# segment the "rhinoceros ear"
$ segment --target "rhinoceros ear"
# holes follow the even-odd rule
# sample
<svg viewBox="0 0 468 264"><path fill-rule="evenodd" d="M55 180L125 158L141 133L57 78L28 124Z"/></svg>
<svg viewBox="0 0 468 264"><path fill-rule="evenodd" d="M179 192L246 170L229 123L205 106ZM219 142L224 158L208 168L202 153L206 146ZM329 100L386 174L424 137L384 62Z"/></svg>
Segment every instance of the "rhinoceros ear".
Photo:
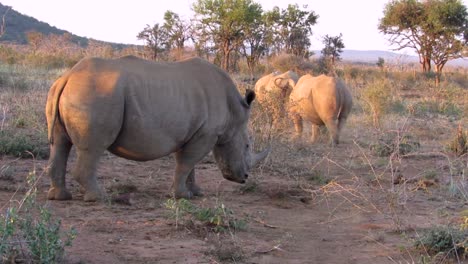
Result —
<svg viewBox="0 0 468 264"><path fill-rule="evenodd" d="M252 103L256 96L254 91L250 89L247 89L246 92L245 97L245 101L248 107L249 106L250 108L251 103Z"/></svg>

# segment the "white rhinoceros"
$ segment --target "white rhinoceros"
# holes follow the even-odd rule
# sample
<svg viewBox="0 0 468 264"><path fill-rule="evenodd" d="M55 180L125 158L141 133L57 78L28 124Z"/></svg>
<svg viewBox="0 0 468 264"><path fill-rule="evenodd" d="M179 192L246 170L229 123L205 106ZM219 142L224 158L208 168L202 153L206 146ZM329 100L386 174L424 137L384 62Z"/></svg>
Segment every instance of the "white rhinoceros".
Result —
<svg viewBox="0 0 468 264"><path fill-rule="evenodd" d="M285 106L287 103L289 96L295 85L298 80L298 75L293 71L289 71L282 73L276 72L266 75L262 77L256 82L254 90L256 94L257 99L262 105L265 108L272 114L273 120L275 122L283 116L285 112Z"/></svg>
<svg viewBox="0 0 468 264"><path fill-rule="evenodd" d="M76 167L72 173L83 189L85 201L94 201L101 197L95 174L96 166L101 155L105 150L124 158L139 161L151 160L175 153L176 163L173 189L177 198L190 198L194 195L200 195L200 188L195 184L194 165L212 150L215 158L224 178L240 183L244 183L252 166L267 156L269 149L259 153L252 153L247 128L251 104L255 97L255 92L248 90L244 99L239 93L230 77L221 69L200 58L195 58L173 63L156 63L130 56L117 59L84 58L52 85L49 92L46 107L50 153L48 174L51 178L51 187L48 193L48 199L64 200L73 198L65 186L66 165L71 146L75 145L77 156Z"/></svg>
<svg viewBox="0 0 468 264"><path fill-rule="evenodd" d="M343 127L352 108L352 97L345 84L337 78L323 75L314 78L311 74L306 74L300 78L290 95L290 100L289 111L293 118L297 137L301 136L303 129L303 119L312 123L312 134L311 141L315 142L319 135L319 126L325 125L329 132L332 144L339 144L339 134Z"/></svg>

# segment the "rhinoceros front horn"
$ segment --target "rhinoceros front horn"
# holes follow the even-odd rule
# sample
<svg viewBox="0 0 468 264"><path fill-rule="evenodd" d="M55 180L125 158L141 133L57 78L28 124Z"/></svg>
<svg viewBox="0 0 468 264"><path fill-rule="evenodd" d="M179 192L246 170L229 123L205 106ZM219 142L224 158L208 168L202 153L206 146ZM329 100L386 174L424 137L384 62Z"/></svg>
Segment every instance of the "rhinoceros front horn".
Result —
<svg viewBox="0 0 468 264"><path fill-rule="evenodd" d="M254 167L264 160L267 157L271 150L271 146L268 146L267 148L262 151L258 153L254 153L252 156L251 167Z"/></svg>

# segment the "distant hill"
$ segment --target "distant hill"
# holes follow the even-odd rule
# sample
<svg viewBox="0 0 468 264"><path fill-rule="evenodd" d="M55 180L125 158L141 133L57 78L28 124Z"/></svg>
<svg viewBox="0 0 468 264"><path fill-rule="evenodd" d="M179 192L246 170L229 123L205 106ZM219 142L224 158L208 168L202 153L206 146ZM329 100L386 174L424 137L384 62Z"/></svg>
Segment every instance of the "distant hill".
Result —
<svg viewBox="0 0 468 264"><path fill-rule="evenodd" d="M341 57L343 61L363 63L370 63L374 64L377 63L379 57L383 58L386 63L397 64L414 63L419 64L419 59L417 56L411 55L402 54L394 52L387 51L371 50L364 51L358 50L343 50ZM459 66L464 67L468 67L468 58L464 58L460 59L452 60L447 63L447 66L452 66L456 67ZM314 57L318 58L321 54L321 50L314 50Z"/></svg>
<svg viewBox="0 0 468 264"><path fill-rule="evenodd" d="M42 22L34 18L20 13L11 8L0 3L0 16L6 13L5 18L6 29L4 35L0 38L0 42L7 42L17 44L27 44L26 32L35 31L41 33L45 35L53 34L58 35L62 35L68 33L72 35L72 41L77 44L81 46L85 46L89 43L87 38L77 36L67 31L59 29L44 22Z"/></svg>
<svg viewBox="0 0 468 264"><path fill-rule="evenodd" d="M71 35L71 41L82 47L87 47L89 39L75 35L65 30L59 29L44 22L42 22L34 18L20 13L11 8L0 3L0 19L7 11L5 18L6 29L4 35L0 38L0 42L6 42L16 44L28 44L26 33L32 31L38 32L47 35L51 34L60 35L67 33ZM115 48L123 48L131 46L126 44L112 43L102 41L102 43L106 43L111 45Z"/></svg>

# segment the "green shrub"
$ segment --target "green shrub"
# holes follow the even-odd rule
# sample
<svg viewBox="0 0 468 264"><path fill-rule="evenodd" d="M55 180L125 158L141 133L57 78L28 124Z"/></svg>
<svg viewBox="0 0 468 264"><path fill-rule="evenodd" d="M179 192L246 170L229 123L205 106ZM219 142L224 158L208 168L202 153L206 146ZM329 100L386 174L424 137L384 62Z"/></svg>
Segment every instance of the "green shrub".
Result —
<svg viewBox="0 0 468 264"><path fill-rule="evenodd" d="M445 101L433 99L429 99L427 100L419 101L409 107L409 112L418 117L430 117L430 115L438 114L446 116L459 117L462 113L462 111L457 105L450 101Z"/></svg>
<svg viewBox="0 0 468 264"><path fill-rule="evenodd" d="M468 153L468 132L463 130L462 126L460 124L457 130L457 132L454 138L449 142L447 146L447 150L453 153L458 156L461 156L467 153Z"/></svg>
<svg viewBox="0 0 468 264"><path fill-rule="evenodd" d="M434 255L441 253L446 253L454 256L456 255L463 258L467 256L468 252L468 231L453 227L449 226L437 226L425 231L423 235L415 243L415 247L425 249L429 254Z"/></svg>
<svg viewBox="0 0 468 264"><path fill-rule="evenodd" d="M223 203L217 203L215 207L211 208L199 207L193 204L189 201L185 199L181 199L177 200L173 199L168 199L164 205L169 211L169 218L176 220L176 226L180 223L183 224L193 223L193 221L197 221L203 225L210 227L215 232L220 232L228 230L243 230L246 226L246 221L237 218L232 210L227 208Z"/></svg>
<svg viewBox="0 0 468 264"><path fill-rule="evenodd" d="M392 96L390 84L387 80L375 80L365 86L361 91L361 98L365 103L363 106L365 112L372 116L374 126L378 126L380 122L381 117L388 112L392 104Z"/></svg>
<svg viewBox="0 0 468 264"><path fill-rule="evenodd" d="M26 135L22 133L15 133L5 130L0 131L0 155L10 155L23 158L32 158L31 153L34 157L44 159L48 158L49 154L47 143L41 142L37 138L36 140L32 137Z"/></svg>
<svg viewBox="0 0 468 264"><path fill-rule="evenodd" d="M376 155L380 157L386 157L396 153L400 155L405 155L416 150L420 148L420 143L412 138L412 136L404 135L400 137L396 136L385 138L380 138L377 143L370 145L370 149Z"/></svg>
<svg viewBox="0 0 468 264"><path fill-rule="evenodd" d="M28 191L22 200L13 206L7 207L4 214L0 214L0 262L14 263L20 261L30 263L59 263L63 255L65 246L71 246L71 242L76 236L76 232L73 228L65 232L61 232L61 223L60 219L54 220L51 213L47 207L38 204L36 198L37 193L36 184L37 183L36 174L33 172L28 175L27 182ZM19 250L22 256L28 259L17 260ZM63 235L66 240L62 240Z"/></svg>

